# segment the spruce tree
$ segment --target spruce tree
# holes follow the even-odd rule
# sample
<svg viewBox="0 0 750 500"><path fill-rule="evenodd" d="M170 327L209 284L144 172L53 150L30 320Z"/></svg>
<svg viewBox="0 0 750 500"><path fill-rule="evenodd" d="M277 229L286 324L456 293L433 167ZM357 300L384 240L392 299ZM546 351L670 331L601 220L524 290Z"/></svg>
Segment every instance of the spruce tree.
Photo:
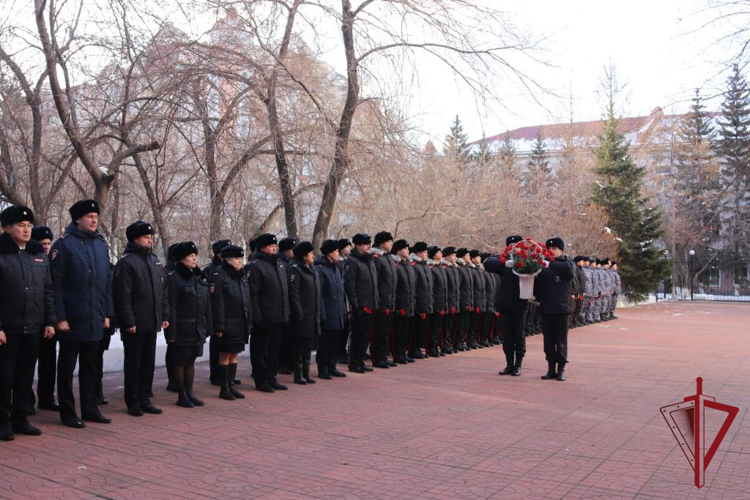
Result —
<svg viewBox="0 0 750 500"><path fill-rule="evenodd" d="M540 128L534 142L530 158L528 162L525 174L524 185L529 193L533 194L539 192L540 187L548 184L551 180L551 170L549 164L549 156L544 144L541 128Z"/></svg>
<svg viewBox="0 0 750 500"><path fill-rule="evenodd" d="M622 240L618 248L619 267L622 278L623 293L632 300L643 300L648 294L656 289L660 281L668 276L669 264L663 253L654 244L662 235L660 215L656 209L649 207L649 200L640 193L645 172L643 168L637 165L629 153L629 147L625 137L619 130L619 121L615 115L613 97L610 95L604 129L593 152L596 160L595 174L599 177L592 189L592 200L604 210L608 216L608 226L616 236Z"/></svg>
<svg viewBox="0 0 750 500"><path fill-rule="evenodd" d="M478 148L476 152L472 155L472 159L476 166L481 169L488 168L492 167L494 161L490 146L487 140L486 136L483 135L478 144Z"/></svg>
<svg viewBox="0 0 750 500"><path fill-rule="evenodd" d="M516 167L517 158L517 154L510 135L509 131L506 131L503 141L497 156L498 158L498 163L503 172L517 180L518 171Z"/></svg>
<svg viewBox="0 0 750 500"><path fill-rule="evenodd" d="M450 128L450 133L445 138L443 145L443 152L446 157L453 160L458 167L463 169L468 165L470 158L470 148L468 144L468 136L464 133L462 125L458 115L456 115L454 122Z"/></svg>
<svg viewBox="0 0 750 500"><path fill-rule="evenodd" d="M750 90L738 66L734 65L732 73L728 79L728 86L721 108L721 116L718 121L719 135L717 150L721 158L721 188L725 193L722 205L722 232L725 250L723 257L724 263L731 266L739 266L747 263L748 244L750 240Z"/></svg>

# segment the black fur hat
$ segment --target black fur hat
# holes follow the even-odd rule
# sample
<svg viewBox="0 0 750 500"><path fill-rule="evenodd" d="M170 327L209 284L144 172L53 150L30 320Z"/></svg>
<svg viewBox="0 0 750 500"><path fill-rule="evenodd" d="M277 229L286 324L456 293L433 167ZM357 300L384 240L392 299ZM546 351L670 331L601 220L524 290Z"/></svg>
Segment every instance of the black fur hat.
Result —
<svg viewBox="0 0 750 500"><path fill-rule="evenodd" d="M400 239L396 241L395 241L392 248L391 253L395 255L397 252L405 248L409 248L409 246L408 242L404 239Z"/></svg>
<svg viewBox="0 0 750 500"><path fill-rule="evenodd" d="M7 208L0 213L0 223L4 227L21 222L26 222L34 223L34 217L33 212L30 208L20 205L15 205Z"/></svg>
<svg viewBox="0 0 750 500"><path fill-rule="evenodd" d="M290 237L286 237L279 241L278 245L279 251L283 252L289 250L293 250L298 243L296 239Z"/></svg>
<svg viewBox="0 0 750 500"><path fill-rule="evenodd" d="M244 257L244 252L242 248L238 246L234 245L228 245L221 250L221 258L223 259L235 257L233 258L240 258Z"/></svg>
<svg viewBox="0 0 750 500"><path fill-rule="evenodd" d="M172 251L172 256L175 261L180 261L191 254L198 254L198 249L194 242L190 241L180 242L181 243L176 244Z"/></svg>
<svg viewBox="0 0 750 500"><path fill-rule="evenodd" d="M374 246L377 247L383 243L389 241L393 241L394 238L393 238L392 234L386 231L381 231L376 234L374 238Z"/></svg>
<svg viewBox="0 0 750 500"><path fill-rule="evenodd" d="M371 244L371 239L370 235L366 234L358 233L352 238L352 242L356 245L364 245Z"/></svg>
<svg viewBox="0 0 750 500"><path fill-rule="evenodd" d="M128 241L131 242L138 238L142 236L149 235L154 235L155 232L151 224L141 221L137 221L129 225L126 229L126 236Z"/></svg>
<svg viewBox="0 0 750 500"><path fill-rule="evenodd" d="M276 236L272 234L268 233L264 233L255 238L254 243L255 241L255 248L259 250L263 248L271 245L278 244Z"/></svg>
<svg viewBox="0 0 750 500"><path fill-rule="evenodd" d="M323 255L327 255L334 251L339 250L338 242L334 240L329 239L324 241L321 245L321 252Z"/></svg>
<svg viewBox="0 0 750 500"><path fill-rule="evenodd" d="M413 253L419 253L428 250L428 246L426 242L421 241L417 241L409 250Z"/></svg>
<svg viewBox="0 0 750 500"><path fill-rule="evenodd" d="M73 221L80 219L87 214L91 213L95 213L100 214L100 205L94 200L88 199L78 201L69 208L69 212Z"/></svg>
<svg viewBox="0 0 750 500"><path fill-rule="evenodd" d="M519 235L511 235L506 238L506 246L516 243L523 241L523 237Z"/></svg>
<svg viewBox="0 0 750 500"><path fill-rule="evenodd" d="M32 229L32 239L36 241L40 241L45 239L54 240L54 236L52 231L49 227L42 225L36 226Z"/></svg>
<svg viewBox="0 0 750 500"><path fill-rule="evenodd" d="M561 237L554 237L547 239L547 240L545 245L548 250L552 247L558 248L563 252L565 248L565 244Z"/></svg>
<svg viewBox="0 0 750 500"><path fill-rule="evenodd" d="M303 241L296 244L293 249L294 256L301 259L309 253L315 251L312 243L308 241Z"/></svg>
<svg viewBox="0 0 750 500"><path fill-rule="evenodd" d="M214 242L211 246L214 257L220 255L222 249L227 246L232 244L231 240L229 239L221 239Z"/></svg>

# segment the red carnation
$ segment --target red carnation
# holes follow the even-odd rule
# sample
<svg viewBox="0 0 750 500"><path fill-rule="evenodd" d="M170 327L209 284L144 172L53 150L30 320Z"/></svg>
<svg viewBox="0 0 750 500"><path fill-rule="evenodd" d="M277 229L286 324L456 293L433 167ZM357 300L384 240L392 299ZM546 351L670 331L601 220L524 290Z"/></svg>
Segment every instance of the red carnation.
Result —
<svg viewBox="0 0 750 500"><path fill-rule="evenodd" d="M517 267L521 267L523 266L523 262L519 261L518 263L517 261Z"/></svg>

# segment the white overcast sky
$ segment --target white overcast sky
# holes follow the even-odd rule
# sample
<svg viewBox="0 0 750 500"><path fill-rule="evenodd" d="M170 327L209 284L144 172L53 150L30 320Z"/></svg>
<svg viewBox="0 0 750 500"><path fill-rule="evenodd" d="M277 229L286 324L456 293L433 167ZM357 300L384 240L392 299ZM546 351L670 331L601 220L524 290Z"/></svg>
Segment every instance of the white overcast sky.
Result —
<svg viewBox="0 0 750 500"><path fill-rule="evenodd" d="M454 116L458 113L471 140L477 140L485 132L487 136L524 126L569 121L572 109L574 121L594 120L602 117L603 103L598 93L604 67L611 60L621 81L626 84L626 98L621 107L622 113L631 116L647 114L659 105L668 112L683 112L687 107L696 87L700 87L705 97L717 96L724 86L727 64L738 48L730 43L716 43L732 29L730 23L715 24L695 30L717 15L716 10L706 11L707 2L694 0L633 0L626 2L599 0L554 1L546 0L504 2L506 8L518 16L517 23L528 27L532 32L549 36L545 45L547 58L556 68L538 68L534 73L537 80L564 98L541 95L542 107L527 96L509 97L504 103L508 111L498 106L485 116L480 116L470 95L457 89L447 77L444 84L422 85L423 101L415 105L423 114L421 121L424 131L440 144ZM710 108L719 108L720 96L706 102Z"/></svg>

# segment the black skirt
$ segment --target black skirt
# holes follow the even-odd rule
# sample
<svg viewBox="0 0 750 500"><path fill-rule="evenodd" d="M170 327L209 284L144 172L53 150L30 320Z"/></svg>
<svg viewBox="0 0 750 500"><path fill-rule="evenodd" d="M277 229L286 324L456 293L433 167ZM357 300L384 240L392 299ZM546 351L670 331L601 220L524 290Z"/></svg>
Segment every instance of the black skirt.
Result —
<svg viewBox="0 0 750 500"><path fill-rule="evenodd" d="M219 353L240 353L244 352L247 343L240 343L235 340L227 342L223 342L221 338L219 338Z"/></svg>
<svg viewBox="0 0 750 500"><path fill-rule="evenodd" d="M197 358L203 356L203 344L197 345L182 345L168 344L168 349L171 355L178 359L182 359Z"/></svg>

